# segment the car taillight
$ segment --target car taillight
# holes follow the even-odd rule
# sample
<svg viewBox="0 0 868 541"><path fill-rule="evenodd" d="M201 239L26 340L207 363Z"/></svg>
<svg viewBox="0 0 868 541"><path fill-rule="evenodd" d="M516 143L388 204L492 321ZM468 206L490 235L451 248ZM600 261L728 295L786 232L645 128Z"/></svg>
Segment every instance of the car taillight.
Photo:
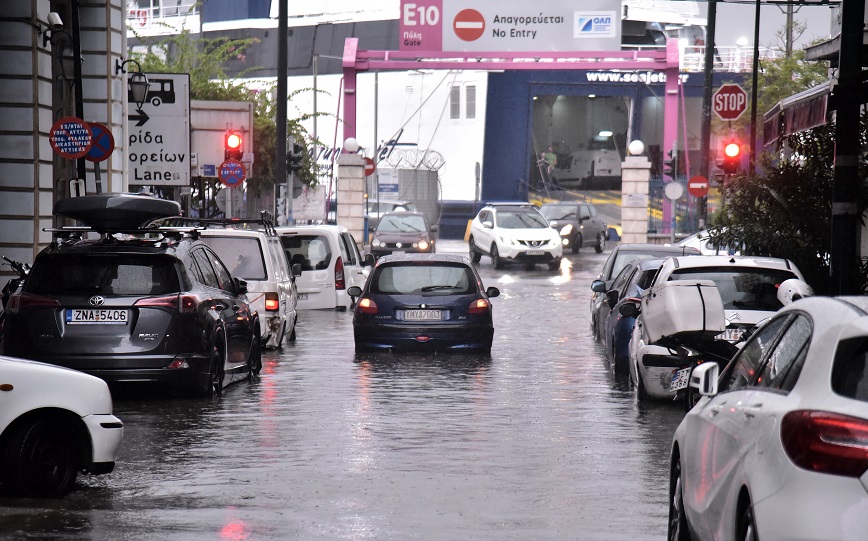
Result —
<svg viewBox="0 0 868 541"><path fill-rule="evenodd" d="M490 309L490 302L486 299L475 299L470 305L468 311L469 314L479 314L484 313Z"/></svg>
<svg viewBox="0 0 868 541"><path fill-rule="evenodd" d="M55 307L59 307L60 303L55 299L38 295L23 293L11 295L6 308L10 314L17 314L24 310L35 308Z"/></svg>
<svg viewBox="0 0 868 541"><path fill-rule="evenodd" d="M267 292L265 298L265 311L277 311L279 308L279 300L277 292Z"/></svg>
<svg viewBox="0 0 868 541"><path fill-rule="evenodd" d="M346 289L346 285L344 277L344 267L342 257L338 256L336 260L335 269L335 288L338 290L342 290Z"/></svg>
<svg viewBox="0 0 868 541"><path fill-rule="evenodd" d="M182 314L195 312L200 302L199 298L193 295L185 295L175 294L175 295L152 297L141 299L135 302L133 306L143 307L162 308L171 310L175 310Z"/></svg>
<svg viewBox="0 0 868 541"><path fill-rule="evenodd" d="M369 298L361 298L357 304L356 310L361 313L368 314L375 314L379 311L375 302Z"/></svg>
<svg viewBox="0 0 868 541"><path fill-rule="evenodd" d="M823 411L798 410L786 413L781 422L781 433L782 443L787 455L797 466L815 472L854 477L860 477L868 468L868 420Z"/></svg>

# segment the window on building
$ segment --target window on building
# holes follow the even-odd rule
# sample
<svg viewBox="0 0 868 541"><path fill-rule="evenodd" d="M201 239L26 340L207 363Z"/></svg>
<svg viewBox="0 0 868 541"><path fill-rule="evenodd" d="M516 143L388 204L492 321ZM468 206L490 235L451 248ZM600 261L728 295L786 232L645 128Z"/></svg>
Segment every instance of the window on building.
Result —
<svg viewBox="0 0 868 541"><path fill-rule="evenodd" d="M475 85L466 85L465 100L465 119L474 119L476 110L476 89Z"/></svg>
<svg viewBox="0 0 868 541"><path fill-rule="evenodd" d="M454 86L451 88L450 99L450 119L459 119L461 110L460 103L460 86Z"/></svg>

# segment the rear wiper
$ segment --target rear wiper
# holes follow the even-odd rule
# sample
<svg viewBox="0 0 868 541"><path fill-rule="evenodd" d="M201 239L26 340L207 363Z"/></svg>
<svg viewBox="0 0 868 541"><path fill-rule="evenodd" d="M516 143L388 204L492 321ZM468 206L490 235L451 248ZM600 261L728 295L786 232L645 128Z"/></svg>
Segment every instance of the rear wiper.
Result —
<svg viewBox="0 0 868 541"><path fill-rule="evenodd" d="M426 292L442 290L449 290L456 289L459 287L452 285L437 285L433 286L426 286L420 289L422 292Z"/></svg>

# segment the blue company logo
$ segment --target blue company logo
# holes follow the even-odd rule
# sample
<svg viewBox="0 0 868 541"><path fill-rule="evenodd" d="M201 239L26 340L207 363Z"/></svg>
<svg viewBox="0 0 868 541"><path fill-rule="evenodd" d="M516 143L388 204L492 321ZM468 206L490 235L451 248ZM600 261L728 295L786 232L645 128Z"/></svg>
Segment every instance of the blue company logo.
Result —
<svg viewBox="0 0 868 541"><path fill-rule="evenodd" d="M593 35L613 35L613 16L606 14L594 14L586 16L577 16L576 20L577 22L576 30L578 35L584 36Z"/></svg>

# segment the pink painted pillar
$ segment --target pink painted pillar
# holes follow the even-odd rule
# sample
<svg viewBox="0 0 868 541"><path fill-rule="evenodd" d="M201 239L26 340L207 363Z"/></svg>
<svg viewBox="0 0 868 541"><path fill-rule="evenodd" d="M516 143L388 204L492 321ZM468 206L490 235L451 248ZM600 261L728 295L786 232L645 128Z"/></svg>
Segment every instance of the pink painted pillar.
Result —
<svg viewBox="0 0 868 541"><path fill-rule="evenodd" d="M667 42L666 52L667 56L665 72L666 77L665 84L664 111L663 156L666 161L668 151L672 150L674 155L676 150L675 146L677 139L679 87L679 54L677 41L670 38ZM664 198L663 205L663 232L672 234L672 227L674 223L674 218L671 201ZM664 177L664 183L672 180Z"/></svg>
<svg viewBox="0 0 868 541"><path fill-rule="evenodd" d="M343 73L344 77L343 91L344 111L343 117L344 125L344 130L343 139L340 143L341 148L346 139L351 137L355 138L356 134L356 65L358 46L358 38L346 38L342 62Z"/></svg>

